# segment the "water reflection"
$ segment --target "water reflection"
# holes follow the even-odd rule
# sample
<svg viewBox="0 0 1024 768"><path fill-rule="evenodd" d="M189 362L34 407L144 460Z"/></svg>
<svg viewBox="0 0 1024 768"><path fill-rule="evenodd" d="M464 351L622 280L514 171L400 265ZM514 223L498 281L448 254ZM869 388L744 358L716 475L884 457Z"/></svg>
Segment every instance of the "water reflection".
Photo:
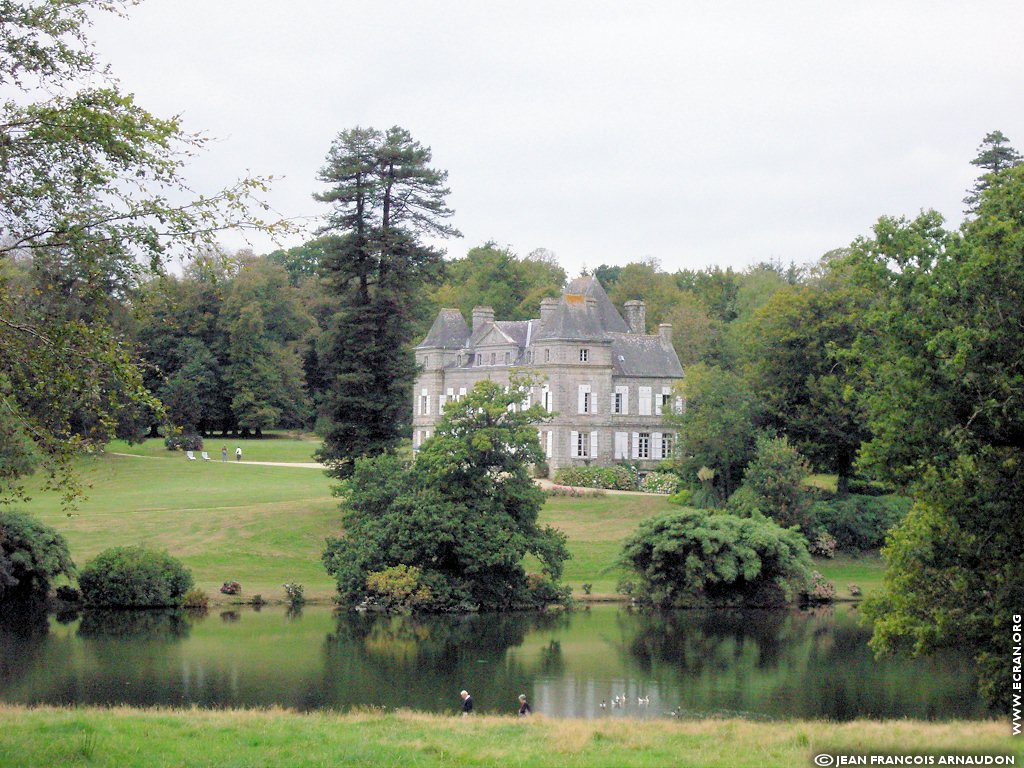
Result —
<svg viewBox="0 0 1024 768"><path fill-rule="evenodd" d="M954 655L923 661L875 660L866 645L869 634L847 607L809 611L694 611L663 614L633 612L617 606L598 606L570 614L510 614L427 617L334 614L316 606L295 613L271 606L259 613L244 606L214 615L173 612L85 612L77 618L48 619L40 613L0 621L0 699L23 702L227 706L280 705L304 709L380 706L456 712L461 688L471 691L480 711L513 713L518 693L526 693L537 711L559 716L608 717L664 717L673 709L692 714L739 713L754 717L900 717L955 718L983 716L969 662ZM626 698L625 707L601 709L617 695Z"/></svg>

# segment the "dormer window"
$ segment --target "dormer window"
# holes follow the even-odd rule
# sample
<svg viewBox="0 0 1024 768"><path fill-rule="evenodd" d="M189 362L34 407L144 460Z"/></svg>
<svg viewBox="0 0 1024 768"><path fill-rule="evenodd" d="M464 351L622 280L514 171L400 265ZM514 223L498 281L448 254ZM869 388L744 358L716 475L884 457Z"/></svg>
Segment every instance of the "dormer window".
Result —
<svg viewBox="0 0 1024 768"><path fill-rule="evenodd" d="M490 355L490 365L492 366L496 365L496 353L492 352Z"/></svg>
<svg viewBox="0 0 1024 768"><path fill-rule="evenodd" d="M589 349L581 348L579 351L579 362L588 362L589 358Z"/></svg>
<svg viewBox="0 0 1024 768"><path fill-rule="evenodd" d="M545 363L550 361L550 350L549 348L545 348L544 353L544 359Z"/></svg>

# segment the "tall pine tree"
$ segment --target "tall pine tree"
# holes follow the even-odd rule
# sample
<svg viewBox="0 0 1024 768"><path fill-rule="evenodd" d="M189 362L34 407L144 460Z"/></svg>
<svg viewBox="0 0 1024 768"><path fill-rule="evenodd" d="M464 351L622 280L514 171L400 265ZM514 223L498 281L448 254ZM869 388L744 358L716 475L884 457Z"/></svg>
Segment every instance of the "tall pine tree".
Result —
<svg viewBox="0 0 1024 768"><path fill-rule="evenodd" d="M359 127L340 133L332 145L318 179L332 186L314 197L333 206L325 232L323 273L342 303L324 334L318 354L326 387L319 404L325 443L317 455L337 478L349 476L356 457L378 454L396 447L411 416L411 390L416 373L411 331L424 284L439 272L442 252L419 241L422 236L449 237L460 233L445 222L453 213L445 204L447 172L430 168L431 152L402 128L394 127L385 132Z"/></svg>
<svg viewBox="0 0 1024 768"><path fill-rule="evenodd" d="M1010 145L1009 140L1001 131L997 130L987 134L978 148L978 154L970 163L982 169L984 173L978 178L963 201L967 206L965 213L972 214L977 212L982 194L990 187L995 175L999 174L1005 170L1019 165L1022 161L1022 155Z"/></svg>

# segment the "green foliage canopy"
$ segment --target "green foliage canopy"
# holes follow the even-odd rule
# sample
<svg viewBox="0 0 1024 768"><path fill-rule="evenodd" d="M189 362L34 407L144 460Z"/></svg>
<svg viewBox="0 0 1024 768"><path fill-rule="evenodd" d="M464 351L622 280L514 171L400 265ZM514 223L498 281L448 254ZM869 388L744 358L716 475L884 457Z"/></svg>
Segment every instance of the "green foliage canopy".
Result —
<svg viewBox="0 0 1024 768"><path fill-rule="evenodd" d="M690 510L662 514L642 522L634 535L624 543L622 564L639 578L638 595L644 600L664 608L708 605L758 607L778 606L790 602L807 584L812 569L805 539L794 530L782 528L761 515L744 518L725 513Z"/></svg>
<svg viewBox="0 0 1024 768"><path fill-rule="evenodd" d="M10 601L45 598L53 580L59 576L73 577L75 570L65 539L60 533L26 513L8 510L0 512L0 604Z"/></svg>
<svg viewBox="0 0 1024 768"><path fill-rule="evenodd" d="M537 522L544 495L531 479L528 466L543 459L535 424L546 415L540 405L522 409L527 391L523 380L514 379L509 389L490 381L479 382L466 397L448 404L434 436L424 443L411 467L392 454L358 460L345 489L345 534L329 541L323 557L329 572L336 576L341 602L352 607L369 597L367 577L403 565L419 569L414 590L431 596L417 607L434 610L478 609L493 610L535 606L540 601L537 587L559 581L567 554L564 535ZM531 589L522 562L527 555L533 555L542 563L544 582Z"/></svg>
<svg viewBox="0 0 1024 768"><path fill-rule="evenodd" d="M882 218L871 237L855 243L850 259L858 277L885 298L866 315L866 331L854 347L865 383L862 398L873 438L864 445L862 461L882 479L911 484L917 503L884 552L889 564L884 593L867 607L875 622L874 646L883 652L905 647L921 653L949 644L971 649L982 664L982 686L994 702L1006 701L995 693L1009 690L1009 668L1003 660L1011 615L1024 603L1024 530L1019 517L1024 501L1024 291L1024 167L1017 166L993 175L976 214L957 232L946 232L937 213L927 211L912 221Z"/></svg>
<svg viewBox="0 0 1024 768"><path fill-rule="evenodd" d="M135 546L111 548L103 551L85 565L78 576L83 599L88 605L109 607L140 608L178 606L193 584L192 575L179 561L166 553Z"/></svg>

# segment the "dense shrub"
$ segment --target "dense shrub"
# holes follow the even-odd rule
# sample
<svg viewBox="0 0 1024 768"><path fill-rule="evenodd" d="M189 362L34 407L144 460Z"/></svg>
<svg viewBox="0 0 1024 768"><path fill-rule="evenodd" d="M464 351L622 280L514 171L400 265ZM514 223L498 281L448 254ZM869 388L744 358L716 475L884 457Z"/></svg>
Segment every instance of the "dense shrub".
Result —
<svg viewBox="0 0 1024 768"><path fill-rule="evenodd" d="M824 603L833 601L836 594L836 589L834 583L827 579L819 572L816 570L812 572L810 582L806 589L802 594L803 599L807 602L812 603Z"/></svg>
<svg viewBox="0 0 1024 768"><path fill-rule="evenodd" d="M60 533L25 513L16 511L0 512L0 601L31 599L46 597L53 580L60 575L73 576L75 569L65 539Z"/></svg>
<svg viewBox="0 0 1024 768"><path fill-rule="evenodd" d="M546 495L553 497L571 497L575 498L584 497L602 497L606 495L605 491L601 489L587 488L582 488L575 486L569 486L555 485L546 490Z"/></svg>
<svg viewBox="0 0 1024 768"><path fill-rule="evenodd" d="M672 494L676 492L679 486L680 480L676 474L663 472L653 472L644 476L640 483L639 490L651 493L668 494Z"/></svg>
<svg viewBox="0 0 1024 768"><path fill-rule="evenodd" d="M773 519L784 527L798 525L805 533L813 530L813 516L810 511L811 499L805 492L804 481L810 474L810 468L807 462L785 437L777 438L762 434L757 437L754 457L745 469L741 486L730 498L727 505L734 514L749 515L757 511Z"/></svg>
<svg viewBox="0 0 1024 768"><path fill-rule="evenodd" d="M855 478L849 480L846 489L847 493L852 494L871 496L882 496L891 495L895 493L897 489L890 484Z"/></svg>
<svg viewBox="0 0 1024 768"><path fill-rule="evenodd" d="M166 553L135 546L111 548L100 553L83 568L78 581L84 601L89 605L112 607L155 607L180 605L185 594L193 585L192 575L180 562Z"/></svg>
<svg viewBox="0 0 1024 768"><path fill-rule="evenodd" d="M809 539L809 551L812 556L830 558L834 558L837 548L837 542L835 538L826 531L821 531Z"/></svg>
<svg viewBox="0 0 1024 768"><path fill-rule="evenodd" d="M304 591L303 585L297 583L289 582L282 585L285 591L286 598L292 607L302 606L305 602Z"/></svg>
<svg viewBox="0 0 1024 768"><path fill-rule="evenodd" d="M761 515L743 518L728 514L699 511L681 511L662 514L644 521L624 545L621 563L637 577L635 596L661 607L675 607L709 605L744 606L777 606L792 600L809 582L811 563L804 538L798 532L783 528Z"/></svg>
<svg viewBox="0 0 1024 768"><path fill-rule="evenodd" d="M669 495L668 501L673 504L685 507L694 506L692 499L694 494L693 490L688 488L683 488Z"/></svg>
<svg viewBox="0 0 1024 768"><path fill-rule="evenodd" d="M203 446L203 441L200 435L192 433L187 434L172 434L165 439L165 447L171 451L185 451L189 450L196 451L202 450Z"/></svg>
<svg viewBox="0 0 1024 768"><path fill-rule="evenodd" d="M910 499L900 496L871 496L851 494L826 501L818 501L811 506L811 513L816 519L817 526L834 537L840 550L847 551L862 551L880 548L884 543L887 532L905 518L911 503Z"/></svg>
<svg viewBox="0 0 1024 768"><path fill-rule="evenodd" d="M369 601L388 611L411 611L429 604L433 598L430 588L424 583L421 569L414 566L399 565L369 573L366 579L366 587Z"/></svg>
<svg viewBox="0 0 1024 768"><path fill-rule="evenodd" d="M208 608L209 602L209 596L202 590L194 588L185 593L182 603L183 607L193 609L200 610Z"/></svg>
<svg viewBox="0 0 1024 768"><path fill-rule="evenodd" d="M638 474L631 466L618 464L610 466L595 466L563 467L556 472L555 481L560 484L572 486L600 488L615 490L637 490L639 486L639 479Z"/></svg>

